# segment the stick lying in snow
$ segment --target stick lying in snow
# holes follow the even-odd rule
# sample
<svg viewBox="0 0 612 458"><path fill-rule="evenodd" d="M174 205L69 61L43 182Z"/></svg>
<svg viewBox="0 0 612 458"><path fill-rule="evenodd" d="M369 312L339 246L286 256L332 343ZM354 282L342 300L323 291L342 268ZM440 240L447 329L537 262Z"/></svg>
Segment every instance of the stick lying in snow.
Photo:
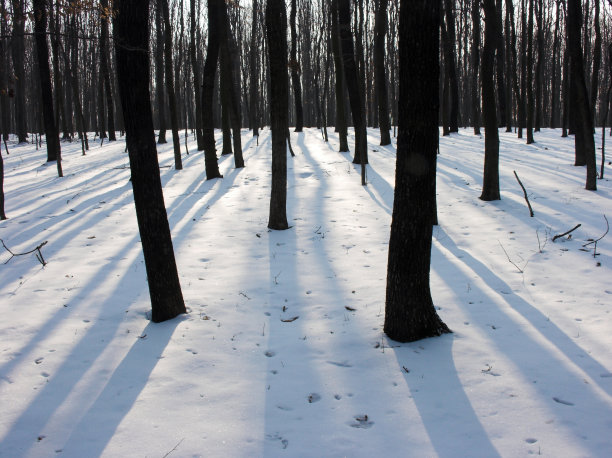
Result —
<svg viewBox="0 0 612 458"><path fill-rule="evenodd" d="M581 224L577 224L576 226L568 231L561 234L555 235L552 239L553 242L557 239L569 234L578 228L581 227Z"/></svg>
<svg viewBox="0 0 612 458"><path fill-rule="evenodd" d="M530 204L526 190L518 176L515 170L513 172L517 180L523 191L524 195L524 197L528 206L530 213L530 217L534 217L534 213Z"/></svg>
<svg viewBox="0 0 612 458"><path fill-rule="evenodd" d="M47 241L43 242L33 249L29 251L22 253L14 253L7 247L1 238L0 241L5 249L11 254L11 257L3 264L7 264L13 257L18 256L26 255L31 253L36 252L36 257L43 266L47 264L42 255L40 249L49 242Z"/></svg>

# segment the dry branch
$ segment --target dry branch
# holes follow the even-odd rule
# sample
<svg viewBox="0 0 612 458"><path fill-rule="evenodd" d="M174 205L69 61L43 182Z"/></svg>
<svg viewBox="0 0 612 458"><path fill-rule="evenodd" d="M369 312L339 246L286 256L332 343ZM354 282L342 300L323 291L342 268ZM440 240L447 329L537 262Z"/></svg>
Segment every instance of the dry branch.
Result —
<svg viewBox="0 0 612 458"><path fill-rule="evenodd" d="M11 254L11 257L3 264L7 264L13 257L26 255L35 252L36 257L43 266L47 264L41 252L41 248L49 242L47 241L43 242L33 249L29 251L22 253L15 253L8 248L1 238L0 241L5 249Z"/></svg>
<svg viewBox="0 0 612 458"><path fill-rule="evenodd" d="M517 180L523 191L526 202L529 209L530 215L530 217L534 217L534 213L530 204L526 190L524 186L518 176L515 170L513 172Z"/></svg>
<svg viewBox="0 0 612 458"><path fill-rule="evenodd" d="M564 233L555 235L552 239L553 242L557 239L569 234L578 228L581 227L581 224L577 224L575 227Z"/></svg>

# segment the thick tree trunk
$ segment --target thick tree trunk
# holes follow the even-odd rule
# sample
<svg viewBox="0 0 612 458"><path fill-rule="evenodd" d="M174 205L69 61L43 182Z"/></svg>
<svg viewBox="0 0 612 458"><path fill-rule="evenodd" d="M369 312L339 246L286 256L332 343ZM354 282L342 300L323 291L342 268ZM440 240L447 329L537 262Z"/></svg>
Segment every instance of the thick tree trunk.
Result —
<svg viewBox="0 0 612 458"><path fill-rule="evenodd" d="M63 174L61 164L61 152L58 129L54 119L51 80L49 65L49 58L46 37L46 29L47 23L46 6L44 0L33 0L34 16L34 30L38 63L39 75L41 86L41 100L45 134L47 145L47 161L57 161L58 176L62 178Z"/></svg>
<svg viewBox="0 0 612 458"><path fill-rule="evenodd" d="M499 143L498 126L496 114L495 85L493 78L495 45L497 34L496 30L497 22L496 18L497 14L494 0L484 0L483 4L485 15L485 39L482 57L482 83L483 117L485 132L485 157L482 193L480 199L485 201L500 200L499 182Z"/></svg>
<svg viewBox="0 0 612 458"><path fill-rule="evenodd" d="M336 127L339 137L339 152L349 152L347 133L347 122L344 102L345 92L345 87L344 68L342 60L342 55L340 39L340 34L338 28L338 0L331 0L331 37L335 71L335 88L336 110Z"/></svg>
<svg viewBox="0 0 612 458"><path fill-rule="evenodd" d="M387 145L391 144L390 131L390 126L388 102L387 79L385 64L385 37L387 30L387 8L388 0L378 0L375 18L374 58L376 98L378 102L378 115L381 139L380 145Z"/></svg>
<svg viewBox="0 0 612 458"><path fill-rule="evenodd" d="M153 130L153 122L150 101L149 85L150 79L148 51L149 47L148 0L115 0L114 36L120 94L126 130L126 137L130 162L135 208L144 256L148 283L152 307L152 321L157 322L168 320L186 312L176 265L169 226L164 202Z"/></svg>
<svg viewBox="0 0 612 458"><path fill-rule="evenodd" d="M288 102L287 49L286 32L287 26L286 9L284 0L267 0L265 15L270 71L270 83L273 90L269 91L271 128L272 134L272 176L270 206L268 228L276 230L289 229L286 213L287 179L287 158L286 137L288 129Z"/></svg>
<svg viewBox="0 0 612 458"><path fill-rule="evenodd" d="M216 72L219 55L219 4L221 0L208 0L208 41L207 54L203 71L202 102L202 131L205 155L205 166L207 179L220 178L223 176L219 173L214 134L213 97Z"/></svg>
<svg viewBox="0 0 612 458"><path fill-rule="evenodd" d="M527 123L526 120L527 80L527 67L528 63L527 56L527 14L525 0L521 0L521 48L520 52L521 60L521 67L520 86L521 90L518 113L518 138L523 138L523 128L525 128Z"/></svg>
<svg viewBox="0 0 612 458"><path fill-rule="evenodd" d="M399 104L396 178L388 260L384 330L389 338L403 342L413 341L450 332L435 310L430 289L430 274L432 227L435 211L436 160L438 145L439 80L437 76L439 71L439 37L440 2L428 0L401 0L399 30L400 91L399 99L403 102Z"/></svg>
<svg viewBox="0 0 612 458"><path fill-rule="evenodd" d="M180 141L178 130L178 118L176 96L174 82L172 58L172 29L170 23L168 0L157 0L162 2L162 10L164 22L164 59L166 83L166 89L168 97L173 144L175 164L175 170L182 170L182 163Z"/></svg>
<svg viewBox="0 0 612 458"><path fill-rule="evenodd" d="M585 79L580 34L582 19L581 0L568 0L567 9L567 28L570 58L571 85L573 86L575 94L574 103L571 108L575 111L576 129L575 140L576 158L580 151L584 158L587 168L585 189L590 190L596 190L596 173L595 148L593 132L593 126Z"/></svg>
<svg viewBox="0 0 612 458"><path fill-rule="evenodd" d="M496 39L496 57L495 61L496 65L497 91L497 96L499 112L500 116L499 121L499 126L502 127L507 126L507 113L505 87L505 71L504 66L505 56L502 14L502 0L496 0L496 7L497 14L496 21L496 30L497 34Z"/></svg>
<svg viewBox="0 0 612 458"><path fill-rule="evenodd" d="M364 108L359 86L359 78L356 65L350 23L350 5L349 0L339 0L338 5L338 20L345 76L348 90L355 133L355 152L353 163L361 164L361 177L362 185L366 185L365 166L368 162L367 153L367 143Z"/></svg>

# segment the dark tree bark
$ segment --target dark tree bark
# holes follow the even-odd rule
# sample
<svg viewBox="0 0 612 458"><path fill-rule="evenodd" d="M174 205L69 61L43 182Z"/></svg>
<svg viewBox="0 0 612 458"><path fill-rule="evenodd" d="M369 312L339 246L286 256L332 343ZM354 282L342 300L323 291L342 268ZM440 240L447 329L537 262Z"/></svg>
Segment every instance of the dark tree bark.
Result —
<svg viewBox="0 0 612 458"><path fill-rule="evenodd" d="M478 72L480 65L480 58L479 54L480 44L480 0L472 0L471 11L472 25L473 29L472 34L472 71L471 90L472 102L473 124L474 135L480 135L480 105L478 85Z"/></svg>
<svg viewBox="0 0 612 458"><path fill-rule="evenodd" d="M45 134L47 145L47 161L57 161L58 177L63 177L61 163L61 150L57 126L55 122L53 110L53 102L50 71L49 66L49 56L46 37L47 18L45 0L33 0L34 18L34 30L38 63L39 75L41 86L41 100Z"/></svg>
<svg viewBox="0 0 612 458"><path fill-rule="evenodd" d="M499 121L499 126L502 127L507 125L507 114L505 88L505 71L504 66L505 56L502 15L502 0L497 0L496 5L497 14L496 23L496 30L497 34L496 41L496 60L497 96L499 112L500 116Z"/></svg>
<svg viewBox="0 0 612 458"><path fill-rule="evenodd" d="M108 137L109 141L116 141L114 114L114 106L110 80L109 61L108 39L109 35L108 26L108 18L105 12L108 8L108 4L107 0L100 0L100 5L102 9L100 40L100 68L101 74L104 84L104 90L106 98L107 119Z"/></svg>
<svg viewBox="0 0 612 458"><path fill-rule="evenodd" d="M376 98L378 102L378 115L381 138L380 145L387 145L391 144L390 131L390 126L388 102L387 79L385 64L385 37L387 30L387 10L388 0L377 0L378 3L375 15L374 61L375 71L375 80Z"/></svg>
<svg viewBox="0 0 612 458"><path fill-rule="evenodd" d="M219 32L218 28L219 16L219 2L223 0L208 0L208 45L206 58L203 71L202 104L202 132L204 144L206 177L210 179L223 177L219 171L215 145L214 130L213 103L214 86L220 46L219 45Z"/></svg>
<svg viewBox="0 0 612 458"><path fill-rule="evenodd" d="M591 90L590 97L591 115L593 122L593 126L595 126L595 118L597 98L598 93L599 73L601 65L601 51L602 39L599 21L600 17L600 4L599 0L594 0L595 13L594 14L594 24L595 38L593 52L593 59L591 81Z"/></svg>
<svg viewBox="0 0 612 458"><path fill-rule="evenodd" d="M253 0L253 1L250 53L249 57L250 77L250 90L249 113L249 126L253 132L253 136L259 136L258 95L258 78L259 70L257 66L257 27L259 15L259 5L258 0Z"/></svg>
<svg viewBox="0 0 612 458"><path fill-rule="evenodd" d="M527 73L527 103L526 126L527 144L531 144L534 143L533 131L534 117L534 113L535 109L534 105L533 82L533 72L531 67L533 63L533 4L534 0L528 0L528 26L526 31L527 41L527 66L528 64Z"/></svg>
<svg viewBox="0 0 612 458"><path fill-rule="evenodd" d="M430 288L430 272L432 227L435 211L436 156L438 147L439 74L439 36L440 2L435 0L401 0L399 30L400 92L399 103L396 178L388 261L384 331L389 338L402 342L414 341L451 332L435 311Z"/></svg>
<svg viewBox="0 0 612 458"><path fill-rule="evenodd" d="M268 46L270 73L270 89L269 93L272 142L272 180L268 228L276 230L284 230L289 228L286 213L287 179L287 158L286 137L288 129L288 106L287 43L286 35L287 27L286 9L284 0L267 0L265 13L266 31Z"/></svg>
<svg viewBox="0 0 612 458"><path fill-rule="evenodd" d="M13 12L13 21L12 44L11 48L12 54L13 67L15 75L15 102L14 106L15 110L15 128L19 143L27 142L26 91L26 82L24 62L25 50L24 38L25 26L24 0L12 0Z"/></svg>
<svg viewBox="0 0 612 458"><path fill-rule="evenodd" d="M155 60L156 82L156 101L159 125L158 144L163 144L167 143L166 136L166 109L165 100L164 77L164 36L163 23L164 25L163 15L162 0L156 0L156 20L155 24L156 30L156 45Z"/></svg>
<svg viewBox="0 0 612 458"><path fill-rule="evenodd" d="M543 12L543 0L537 0L536 22L537 24L537 51L538 55L535 73L535 96L534 131L538 132L540 131L542 116L542 97L544 72L544 35Z"/></svg>
<svg viewBox="0 0 612 458"><path fill-rule="evenodd" d="M296 21L296 0L291 0L290 24L291 44L289 67L291 71L291 77L293 89L295 109L296 119L296 123L295 132L303 132L303 118L302 95L300 76L300 64L297 58L297 44Z"/></svg>
<svg viewBox="0 0 612 458"><path fill-rule="evenodd" d="M227 80L228 76L227 72L229 67L224 60L227 59L226 54L222 53L220 55L220 74L219 89L221 104L221 116L222 138L222 148L221 155L223 156L232 154L232 139L230 117L230 97L231 97L229 85Z"/></svg>
<svg viewBox="0 0 612 458"><path fill-rule="evenodd" d="M559 96L560 95L557 81L558 81L557 64L559 53L559 26L561 9L560 0L556 0L556 15L552 49L553 51L551 66L552 75L551 76L551 93L550 104L551 110L549 123L551 128L556 128L559 123L559 117L557 105Z"/></svg>
<svg viewBox="0 0 612 458"><path fill-rule="evenodd" d="M159 322L168 320L186 312L178 275L163 196L153 129L153 121L150 102L149 84L150 80L148 51L149 47L149 31L148 16L149 0L115 0L114 37L120 95L126 131L126 139L130 162L134 200L144 256L152 308L152 322Z"/></svg>
<svg viewBox="0 0 612 458"><path fill-rule="evenodd" d="M8 140L10 119L9 104L9 98L8 73L9 71L8 56L6 52L6 40L0 39L0 142L4 141L5 145ZM8 35L7 21L3 20L0 23L0 34L4 35ZM5 4L4 0L0 0L0 9L4 11L5 9Z"/></svg>
<svg viewBox="0 0 612 458"><path fill-rule="evenodd" d="M497 22L496 18L497 14L495 0L484 0L483 5L485 16L485 39L482 57L482 83L483 117L485 132L485 157L483 183L483 188L480 199L485 201L500 200L499 182L499 146L498 125L496 116L495 85L493 78L494 58L494 51L497 34L496 30Z"/></svg>
<svg viewBox="0 0 612 458"><path fill-rule="evenodd" d="M164 24L164 58L166 85L166 89L168 97L172 133L175 164L175 169L180 170L183 168L181 155L180 140L178 130L178 118L176 96L174 82L172 58L172 31L170 23L168 0L159 0L162 4L162 9Z"/></svg>
<svg viewBox="0 0 612 458"><path fill-rule="evenodd" d="M349 152L347 134L347 124L345 108L344 104L345 88L344 68L342 60L342 55L340 39L340 34L338 28L338 0L331 0L331 31L332 51L334 60L335 74L335 88L336 110L336 129L339 135L339 152Z"/></svg>
<svg viewBox="0 0 612 458"><path fill-rule="evenodd" d="M528 63L527 56L527 14L525 0L521 0L521 47L520 51L521 61L521 74L520 81L521 91L518 112L518 138L523 138L523 128L525 128L527 123L526 120L527 80L527 67Z"/></svg>
<svg viewBox="0 0 612 458"><path fill-rule="evenodd" d="M196 4L195 0L190 0L190 48L189 48L192 72L193 76L193 83L195 99L195 128L197 143L197 151L204 151L204 143L202 131L203 124L202 117L201 78L200 80L198 65L196 42L197 31L196 23L197 19L196 10Z"/></svg>
<svg viewBox="0 0 612 458"><path fill-rule="evenodd" d="M233 148L235 167L240 168L244 167L244 161L242 152L241 135L241 118L239 81L240 75L234 70L239 67L233 61L239 57L233 52L234 46L226 4L223 0L219 5L220 23L220 49L221 57L220 61L221 75L228 88L229 94L229 113L232 129Z"/></svg>
<svg viewBox="0 0 612 458"><path fill-rule="evenodd" d="M458 132L459 114L459 93L456 58L456 51L455 47L456 39L454 13L455 0L444 0L445 6L446 27L448 39L445 45L445 68L447 67L448 76L449 78L450 100L449 127L451 133Z"/></svg>
<svg viewBox="0 0 612 458"><path fill-rule="evenodd" d="M584 74L584 68L580 36L582 21L582 8L580 0L568 0L567 9L567 29L570 58L571 84L574 88L575 96L571 109L575 111L575 120L576 124L575 143L576 157L582 152L587 168L585 189L590 190L596 190L596 173L595 148L593 132L593 124Z"/></svg>
<svg viewBox="0 0 612 458"><path fill-rule="evenodd" d="M568 52L567 46L564 55L563 67L562 98L563 102L562 119L561 123L562 125L562 133L561 137L564 138L568 136L569 120L570 92L569 50Z"/></svg>
<svg viewBox="0 0 612 458"><path fill-rule="evenodd" d="M59 40L58 31L59 23L57 18L54 14L53 4L49 5L49 28L52 54L51 58L51 62L53 70L53 79L54 97L56 102L54 107L55 109L54 116L59 132L60 126L63 133L63 139L71 139L73 131L69 131L66 120L66 111L64 105L64 90L60 73L59 54ZM59 7L56 3L58 9Z"/></svg>
<svg viewBox="0 0 612 458"><path fill-rule="evenodd" d="M365 116L362 97L360 93L359 80L355 59L353 43L350 24L350 5L349 0L339 0L338 5L338 20L345 76L345 80L347 84L356 139L355 144L355 152L353 163L361 164L361 177L362 185L366 185L365 166L368 162L367 153L367 144Z"/></svg>

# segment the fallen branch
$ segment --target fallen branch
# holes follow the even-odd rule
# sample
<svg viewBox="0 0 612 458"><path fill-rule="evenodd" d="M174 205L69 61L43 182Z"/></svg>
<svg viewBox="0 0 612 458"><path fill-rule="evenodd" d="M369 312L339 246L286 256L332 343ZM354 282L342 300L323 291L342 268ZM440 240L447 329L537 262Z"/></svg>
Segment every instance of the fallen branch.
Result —
<svg viewBox="0 0 612 458"><path fill-rule="evenodd" d="M517 180L523 191L526 202L529 209L530 215L530 217L534 217L534 213L528 198L528 196L525 188L518 176L515 170L513 172Z"/></svg>
<svg viewBox="0 0 612 458"><path fill-rule="evenodd" d="M515 262L513 262L505 249L499 240L498 241L508 260L519 272L519 273L523 274L524 272L524 267L526 267L527 263L525 265L522 270Z"/></svg>
<svg viewBox="0 0 612 458"><path fill-rule="evenodd" d="M7 264L13 257L25 255L36 252L35 256L44 267L47 264L43 257L42 253L40 249L49 242L47 241L43 242L33 249L29 251L22 253L15 253L8 248L1 238L0 241L5 249L11 254L11 257L3 264Z"/></svg>
<svg viewBox="0 0 612 458"><path fill-rule="evenodd" d="M575 227L564 233L555 235L552 239L553 242L557 239L567 235L569 234L578 228L581 227L581 224L577 224Z"/></svg>

